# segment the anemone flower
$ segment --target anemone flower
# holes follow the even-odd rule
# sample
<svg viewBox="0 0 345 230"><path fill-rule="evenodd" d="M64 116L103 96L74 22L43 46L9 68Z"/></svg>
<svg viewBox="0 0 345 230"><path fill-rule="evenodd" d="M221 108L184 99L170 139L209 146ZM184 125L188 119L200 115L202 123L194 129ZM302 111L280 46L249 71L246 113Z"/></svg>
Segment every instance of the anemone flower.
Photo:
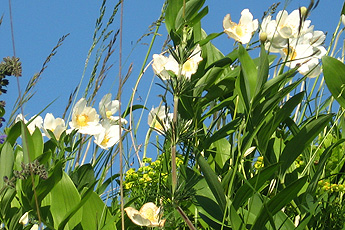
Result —
<svg viewBox="0 0 345 230"><path fill-rule="evenodd" d="M99 112L101 116L103 119L107 119L111 121L111 123L115 123L118 124L120 119L119 116L112 116L118 111L120 103L118 100L111 100L112 95L113 94L109 93L105 95L104 95L99 104ZM121 123L123 124L127 124L127 120L122 118L121 119Z"/></svg>
<svg viewBox="0 0 345 230"><path fill-rule="evenodd" d="M44 120L43 125L43 131L48 138L51 138L49 132L46 130L50 130L54 135L57 140L59 140L60 136L61 136L62 132L66 130L65 123L65 121L61 118L55 118L52 113L47 113Z"/></svg>
<svg viewBox="0 0 345 230"><path fill-rule="evenodd" d="M161 107L153 108L150 110L148 117L148 123L150 127L151 127L160 134L163 134L166 130L170 128L170 122L171 122L173 117L173 113L170 113L166 114L166 110L165 106L159 106Z"/></svg>
<svg viewBox="0 0 345 230"><path fill-rule="evenodd" d="M165 56L161 54L154 54L153 57L153 61L152 66L154 73L158 76L163 80L167 80L170 79L170 76L165 67L169 60L168 57Z"/></svg>
<svg viewBox="0 0 345 230"><path fill-rule="evenodd" d="M85 98L81 98L76 104L73 110L72 116L72 120L69 124L72 129L77 129L79 133L84 134L94 135L99 133L102 131L102 127L99 123L99 116L94 108L87 106L86 107L87 102Z"/></svg>
<svg viewBox="0 0 345 230"><path fill-rule="evenodd" d="M135 224L140 226L155 227L163 227L165 223L166 219L161 219L161 208L158 208L154 203L150 202L145 204L144 204L139 211L131 207L124 208L127 214L127 215L132 221Z"/></svg>
<svg viewBox="0 0 345 230"><path fill-rule="evenodd" d="M103 128L101 132L95 135L94 134L95 139L94 141L97 145L103 149L108 149L114 145L118 142L120 138L119 133L120 126L118 125L112 125L108 120L104 120L102 123L102 126Z"/></svg>
<svg viewBox="0 0 345 230"><path fill-rule="evenodd" d="M153 54L153 62L152 66L155 74L161 77L162 80L166 80L170 79L170 75L169 75L168 71L172 71L176 76L179 74L179 64L171 54L168 58L162 55ZM191 76L196 73L199 64L203 59L201 56L201 48L199 44L194 48L194 49L182 66L181 75L185 77L187 79L191 79Z"/></svg>
<svg viewBox="0 0 345 230"><path fill-rule="evenodd" d="M40 129L42 128L43 120L41 116L34 116L29 119L30 123L27 126L28 129L31 135L35 131L36 127ZM22 120L26 125L28 122L24 117L22 114L18 114L18 115L15 120L15 122L19 122L17 121Z"/></svg>
<svg viewBox="0 0 345 230"><path fill-rule="evenodd" d="M224 31L230 37L243 44L245 44L249 42L251 38L253 33L257 30L258 26L258 21L257 19L253 20L253 16L248 9L244 9L241 13L241 17L239 22L238 24L232 21L229 13L224 17L223 21L223 25Z"/></svg>

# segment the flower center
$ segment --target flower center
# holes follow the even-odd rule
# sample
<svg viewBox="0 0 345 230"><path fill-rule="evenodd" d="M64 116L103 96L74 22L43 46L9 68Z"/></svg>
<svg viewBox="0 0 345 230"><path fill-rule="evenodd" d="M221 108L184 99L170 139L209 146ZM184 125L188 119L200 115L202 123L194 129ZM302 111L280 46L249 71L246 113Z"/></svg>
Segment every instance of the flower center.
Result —
<svg viewBox="0 0 345 230"><path fill-rule="evenodd" d="M191 72L192 70L192 64L190 60L187 60L183 65L183 70L186 72Z"/></svg>
<svg viewBox="0 0 345 230"><path fill-rule="evenodd" d="M87 126L88 120L89 122L89 117L87 115L83 114L79 115L77 115L77 119L75 120L77 120L77 124L82 127Z"/></svg>
<svg viewBox="0 0 345 230"><path fill-rule="evenodd" d="M145 218L151 220L149 221L154 222L156 221L155 214L153 209L146 209L144 213Z"/></svg>
<svg viewBox="0 0 345 230"><path fill-rule="evenodd" d="M100 145L105 146L106 146L107 142L108 143L110 139L105 133L105 135Z"/></svg>
<svg viewBox="0 0 345 230"><path fill-rule="evenodd" d="M236 26L236 30L235 28L236 34L240 37L244 36L243 35L243 31L241 27L240 26Z"/></svg>
<svg viewBox="0 0 345 230"><path fill-rule="evenodd" d="M107 112L106 110L106 115L108 119L111 115L112 117L112 112L108 110Z"/></svg>
<svg viewBox="0 0 345 230"><path fill-rule="evenodd" d="M296 50L291 47L287 48L283 48L283 52L289 57L289 60L293 60L297 57L297 53Z"/></svg>

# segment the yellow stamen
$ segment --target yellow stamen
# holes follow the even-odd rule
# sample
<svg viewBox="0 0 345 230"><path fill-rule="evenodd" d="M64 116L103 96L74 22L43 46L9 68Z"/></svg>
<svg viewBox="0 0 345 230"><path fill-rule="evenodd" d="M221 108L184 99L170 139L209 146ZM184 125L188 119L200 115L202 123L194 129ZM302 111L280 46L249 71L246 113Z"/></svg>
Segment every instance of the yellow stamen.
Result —
<svg viewBox="0 0 345 230"><path fill-rule="evenodd" d="M107 110L109 111L106 111L106 114L107 118L108 118L113 115L111 111Z"/></svg>
<svg viewBox="0 0 345 230"><path fill-rule="evenodd" d="M77 115L77 119L76 120L78 125L82 127L87 126L87 124L89 121L89 119L87 115L83 114L79 115Z"/></svg>
<svg viewBox="0 0 345 230"><path fill-rule="evenodd" d="M100 145L105 146L107 146L105 145L109 142L110 138L106 135L105 135Z"/></svg>
<svg viewBox="0 0 345 230"><path fill-rule="evenodd" d="M240 26L236 26L236 30L235 28L236 34L240 37L244 36L243 35L243 31L241 27Z"/></svg>
<svg viewBox="0 0 345 230"><path fill-rule="evenodd" d="M190 60L187 60L183 65L183 70L186 72L191 72L192 70L192 64Z"/></svg>
<svg viewBox="0 0 345 230"><path fill-rule="evenodd" d="M297 52L295 51L296 50L290 47L289 49L287 48L283 48L283 52L288 56L290 60L294 60L296 58L297 54Z"/></svg>

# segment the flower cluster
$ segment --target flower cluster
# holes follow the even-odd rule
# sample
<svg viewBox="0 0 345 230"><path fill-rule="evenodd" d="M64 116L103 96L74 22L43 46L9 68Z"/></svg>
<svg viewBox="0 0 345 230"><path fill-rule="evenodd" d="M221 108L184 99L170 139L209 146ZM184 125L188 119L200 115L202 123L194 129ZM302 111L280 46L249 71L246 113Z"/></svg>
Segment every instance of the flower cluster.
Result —
<svg viewBox="0 0 345 230"><path fill-rule="evenodd" d="M166 182L168 177L168 173L165 173L161 172L162 164L161 166L162 158L162 154L157 160L152 162L152 158L144 158L143 160L144 166L140 167L137 171L133 168L131 168L126 172L124 184L124 189L129 190L133 188L144 188L150 186L150 187L154 187L158 185L160 179L163 183ZM176 159L176 163L177 167L181 166L183 163L182 157L177 155Z"/></svg>
<svg viewBox="0 0 345 230"><path fill-rule="evenodd" d="M323 191L327 191L328 193L339 192L344 193L345 191L345 184L334 184L336 183L330 184L329 182L322 180L321 179L318 183L318 185L321 189Z"/></svg>
<svg viewBox="0 0 345 230"><path fill-rule="evenodd" d="M47 113L44 119L40 116L34 116L27 121L22 114L17 115L16 122L22 120L26 124L28 123L27 127L31 135L35 130L37 128L43 131L44 135L50 138L52 133L58 141L62 133L66 131L68 133L74 130L82 134L93 135L95 139L94 142L103 149L107 149L116 144L120 140L119 131L121 124L127 124L126 120L121 118L121 122L118 117L113 115L117 112L119 104L118 100L111 100L111 94L106 94L99 104L99 110L102 118L98 115L96 109L89 106L87 106L87 102L85 98L81 98L76 104L73 109L71 122L68 123L71 129L67 130L66 129L65 121L61 118L55 118L52 113Z"/></svg>
<svg viewBox="0 0 345 230"><path fill-rule="evenodd" d="M299 66L298 70L300 73L309 77L315 77L319 75L321 71L319 64L320 58L326 54L326 50L323 45L326 35L321 31L316 31L312 25L310 20L305 20L307 10L304 6L299 9L295 10L289 14L284 10L278 12L275 21L270 14L264 18L261 25L260 36L261 41L264 42L266 50L276 53L280 53L283 60L289 68L294 68Z"/></svg>
<svg viewBox="0 0 345 230"><path fill-rule="evenodd" d="M257 156L257 160L254 164L254 166L256 169L260 169L264 167L264 163L263 156L259 156L258 158Z"/></svg>
<svg viewBox="0 0 345 230"><path fill-rule="evenodd" d="M169 57L167 57L161 54L154 54L153 57L153 62L152 66L155 74L159 76L162 80L166 80L170 79L170 75L168 71L172 71L178 77L179 73L187 79L191 79L191 76L196 73L197 69L198 69L198 65L203 59L201 56L201 49L199 45L196 45L196 46L192 53L191 53L183 64L181 70L179 70L179 62L175 59L173 55L169 55Z"/></svg>

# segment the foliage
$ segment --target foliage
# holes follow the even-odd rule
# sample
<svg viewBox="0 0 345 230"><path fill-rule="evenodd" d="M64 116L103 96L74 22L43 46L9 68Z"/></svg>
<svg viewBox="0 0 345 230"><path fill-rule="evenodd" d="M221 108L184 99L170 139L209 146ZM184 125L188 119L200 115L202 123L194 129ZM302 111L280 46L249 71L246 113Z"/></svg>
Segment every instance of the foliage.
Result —
<svg viewBox="0 0 345 230"><path fill-rule="evenodd" d="M225 33L206 34L201 25L202 20L209 12L204 0L167 0L155 26L157 32L163 20L169 37L166 48L162 53L153 55L152 67L163 93L161 104L149 112L149 127L144 142L138 130L142 118L135 120L134 114L145 111L147 105L133 105L134 92L127 107L121 112L121 88L126 81L120 83L118 95L113 100L111 94L105 94L95 109L96 96L103 84L118 33L109 29L122 2L116 3L105 27L103 23L107 2L103 0L97 21L93 42L88 54L82 81L92 53L96 49L95 63L82 98L77 98L80 83L67 104L72 105L67 117L56 118L48 112L44 120L39 113L28 120L21 115L3 131L0 148L0 220L4 229L76 229L132 229L150 227L171 229L345 229L345 208L343 198L345 192L344 119L345 98L343 94L345 81L345 64L326 51L324 45L325 33L315 30L307 18L317 4L312 1L308 7L302 7L292 12L278 11L275 21L272 16L278 5L259 23L246 8L237 24L227 14L223 20L224 32L235 40L234 49L225 55L212 44L212 40ZM1 86L7 86L5 76L21 77L21 67L18 57L4 59L0 64ZM154 159L145 156L148 145L158 152ZM114 170L113 165L119 165L117 155L125 156L125 163ZM157 35L153 33L148 55ZM139 156L141 143L145 146L143 156ZM136 89L140 83L144 68L138 77ZM135 163L129 163L132 156L138 157ZM1 116L5 115L4 104L1 108ZM155 145L151 142L155 134Z"/></svg>

